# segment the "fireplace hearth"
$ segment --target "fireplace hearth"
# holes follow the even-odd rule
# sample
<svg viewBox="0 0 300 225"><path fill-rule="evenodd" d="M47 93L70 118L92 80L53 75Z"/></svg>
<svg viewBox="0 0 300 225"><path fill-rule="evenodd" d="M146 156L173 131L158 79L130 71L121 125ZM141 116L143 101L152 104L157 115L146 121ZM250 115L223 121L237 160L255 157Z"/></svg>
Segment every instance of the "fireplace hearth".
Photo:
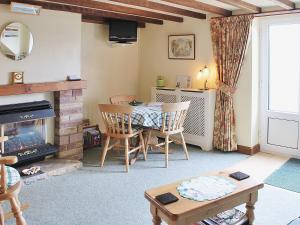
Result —
<svg viewBox="0 0 300 225"><path fill-rule="evenodd" d="M53 155L57 152L58 148L48 143L47 138L47 132L46 119L55 116L55 114L52 105L47 101L38 101L26 103L16 104L0 106L0 116L1 136L8 136L8 141L2 144L0 149L3 156L18 156L18 163L14 166L20 166L43 160L46 156Z"/></svg>

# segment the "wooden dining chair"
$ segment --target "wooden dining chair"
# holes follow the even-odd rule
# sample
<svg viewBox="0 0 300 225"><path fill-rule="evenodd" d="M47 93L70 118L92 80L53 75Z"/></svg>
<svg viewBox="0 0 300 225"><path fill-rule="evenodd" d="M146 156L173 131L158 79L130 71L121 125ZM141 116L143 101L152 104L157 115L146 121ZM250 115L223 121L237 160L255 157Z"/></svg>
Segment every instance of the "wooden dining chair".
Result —
<svg viewBox="0 0 300 225"><path fill-rule="evenodd" d="M136 99L136 96L130 95L118 95L114 96L111 96L110 99L110 103L113 104L127 104L131 102Z"/></svg>
<svg viewBox="0 0 300 225"><path fill-rule="evenodd" d="M183 149L185 153L187 161L189 158L189 156L185 140L183 134L183 130L184 130L183 126L187 113L190 103L190 101L186 102L174 103L166 103L162 105L162 127L158 130L149 130L148 134L146 146L146 154L150 145L155 147L159 147L164 146L165 160L165 167L168 167L169 151L169 144L173 142L180 144L182 144ZM166 140L162 143L153 145L148 142L154 132L160 137L164 137ZM178 134L180 135L180 139L173 137Z"/></svg>
<svg viewBox="0 0 300 225"><path fill-rule="evenodd" d="M21 185L20 176L17 170L11 167L5 166L7 165L11 165L17 163L18 159L14 156L8 156L6 157L0 157L0 170L1 168L0 175L1 175L0 182L0 202L7 201L11 202L10 203L12 212L16 220L16 224L19 225L25 225L27 224L22 214L22 208L20 203L18 199L18 195L21 189ZM5 216L1 203L0 206L0 225L4 225ZM0 143L7 141L8 137L0 137Z"/></svg>
<svg viewBox="0 0 300 225"><path fill-rule="evenodd" d="M130 95L117 95L115 96L111 96L110 99L110 103L113 104L124 105L128 105L128 104L136 99L136 96ZM120 146L120 140L118 140L116 144L116 146Z"/></svg>
<svg viewBox="0 0 300 225"><path fill-rule="evenodd" d="M105 143L101 159L101 163L100 166L103 167L106 155L108 150L112 149L116 145L112 144L110 147L110 142L111 138L119 140L124 140L125 144L125 159L126 171L129 172L129 158L131 153L142 150L144 155L144 159L146 160L146 153L143 135L142 136L143 129L134 127L132 125L132 121L131 116L134 109L132 106L103 104L99 104L99 109L102 115L103 121L105 125L107 137ZM134 147L129 146L129 140L135 137L139 137L139 142L138 146Z"/></svg>

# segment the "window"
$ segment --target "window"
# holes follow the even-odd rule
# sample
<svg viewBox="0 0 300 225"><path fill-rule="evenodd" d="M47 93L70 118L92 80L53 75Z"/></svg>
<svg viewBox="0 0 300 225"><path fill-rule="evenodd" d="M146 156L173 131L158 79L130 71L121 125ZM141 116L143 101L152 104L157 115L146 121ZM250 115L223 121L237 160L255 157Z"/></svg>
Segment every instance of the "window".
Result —
<svg viewBox="0 0 300 225"><path fill-rule="evenodd" d="M282 112L297 113L299 112L299 86L300 64L300 24L281 24L277 25L270 25L269 30L269 110Z"/></svg>

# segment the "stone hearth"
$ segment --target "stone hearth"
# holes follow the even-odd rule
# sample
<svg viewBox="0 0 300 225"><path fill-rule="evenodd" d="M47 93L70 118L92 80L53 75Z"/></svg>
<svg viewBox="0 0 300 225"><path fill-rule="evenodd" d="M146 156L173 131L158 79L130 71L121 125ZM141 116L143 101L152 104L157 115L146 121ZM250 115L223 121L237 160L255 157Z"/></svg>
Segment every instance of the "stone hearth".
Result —
<svg viewBox="0 0 300 225"><path fill-rule="evenodd" d="M30 166L37 166L41 167L41 170L47 174L49 176L59 176L73 171L78 169L82 167L82 162L78 161L79 160L60 159L46 159L46 160L39 162L34 163Z"/></svg>
<svg viewBox="0 0 300 225"><path fill-rule="evenodd" d="M61 159L50 158L43 161L38 162L22 167L18 168L20 172L24 169L27 169L33 167L40 167L43 173L39 174L32 175L27 177L28 176L23 176L22 178L23 182L27 185L29 185L37 181L43 180L46 179L51 176L57 176L64 175L64 174L72 172L82 167L82 162L77 160Z"/></svg>

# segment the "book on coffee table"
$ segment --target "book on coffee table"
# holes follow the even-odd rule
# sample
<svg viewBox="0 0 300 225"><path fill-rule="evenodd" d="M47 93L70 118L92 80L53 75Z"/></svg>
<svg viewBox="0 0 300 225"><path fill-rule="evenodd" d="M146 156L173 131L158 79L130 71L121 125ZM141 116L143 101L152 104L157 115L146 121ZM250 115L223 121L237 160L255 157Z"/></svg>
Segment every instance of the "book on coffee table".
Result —
<svg viewBox="0 0 300 225"><path fill-rule="evenodd" d="M215 216L197 223L193 225L244 225L248 224L248 219L245 213L244 213L239 210L234 208L235 209L225 211L225 212L220 213Z"/></svg>

